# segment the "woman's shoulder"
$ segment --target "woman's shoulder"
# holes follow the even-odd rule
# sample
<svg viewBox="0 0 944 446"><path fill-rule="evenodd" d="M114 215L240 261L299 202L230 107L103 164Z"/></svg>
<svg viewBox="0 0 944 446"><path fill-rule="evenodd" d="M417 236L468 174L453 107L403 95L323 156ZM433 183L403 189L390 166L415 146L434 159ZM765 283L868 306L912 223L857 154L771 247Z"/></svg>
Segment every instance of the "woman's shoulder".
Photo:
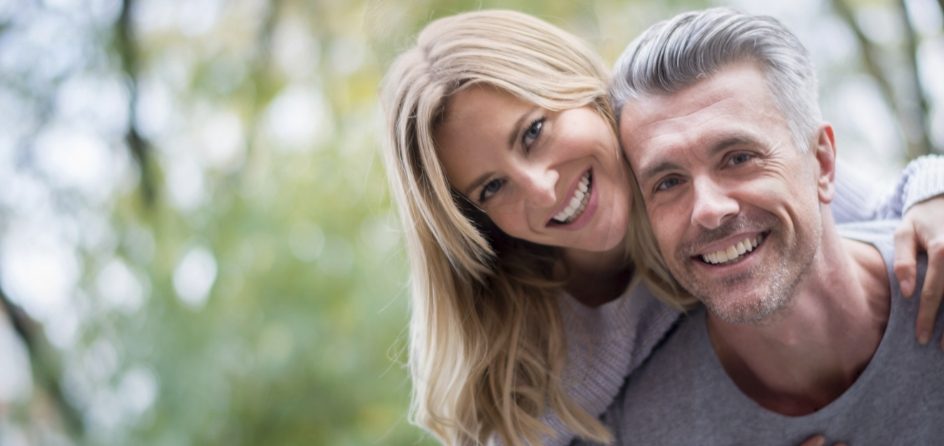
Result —
<svg viewBox="0 0 944 446"><path fill-rule="evenodd" d="M565 385L574 399L589 412L596 415L603 412L619 391L626 377L643 362L679 318L680 313L657 299L643 284L630 287L617 299L599 307L591 308L583 306L568 296L561 295L561 312L568 349L568 360L565 373Z"/></svg>

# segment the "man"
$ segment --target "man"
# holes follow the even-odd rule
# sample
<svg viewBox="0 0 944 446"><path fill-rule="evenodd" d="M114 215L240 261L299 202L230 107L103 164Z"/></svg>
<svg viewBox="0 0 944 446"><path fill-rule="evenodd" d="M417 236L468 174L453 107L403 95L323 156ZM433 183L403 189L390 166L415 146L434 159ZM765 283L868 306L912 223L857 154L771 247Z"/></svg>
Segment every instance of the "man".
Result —
<svg viewBox="0 0 944 446"><path fill-rule="evenodd" d="M651 228L639 223L642 241L650 230L655 241L648 254L664 266L647 273L667 288L682 287L699 302L628 383L605 416L621 444L798 444L815 432L854 444L930 444L944 439L944 426L938 421L944 413L944 354L918 345L911 332L918 302L902 299L892 273L892 225L861 226L843 239L830 214L836 153L833 129L820 119L814 71L799 40L771 18L742 15L724 8L684 14L651 28L630 45L618 63L613 92L624 149L636 175Z"/></svg>

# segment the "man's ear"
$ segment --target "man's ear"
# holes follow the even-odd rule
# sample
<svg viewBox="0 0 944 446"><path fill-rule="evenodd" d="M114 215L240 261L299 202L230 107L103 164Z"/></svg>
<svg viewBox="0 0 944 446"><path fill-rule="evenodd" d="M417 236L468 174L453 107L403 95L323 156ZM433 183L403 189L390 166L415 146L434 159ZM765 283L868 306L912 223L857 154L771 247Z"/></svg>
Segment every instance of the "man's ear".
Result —
<svg viewBox="0 0 944 446"><path fill-rule="evenodd" d="M819 128L817 132L816 142L811 149L815 151L815 156L818 168L817 175L817 183L820 201L824 204L828 204L832 201L835 190L834 186L836 166L836 149L833 129L830 124L824 123Z"/></svg>

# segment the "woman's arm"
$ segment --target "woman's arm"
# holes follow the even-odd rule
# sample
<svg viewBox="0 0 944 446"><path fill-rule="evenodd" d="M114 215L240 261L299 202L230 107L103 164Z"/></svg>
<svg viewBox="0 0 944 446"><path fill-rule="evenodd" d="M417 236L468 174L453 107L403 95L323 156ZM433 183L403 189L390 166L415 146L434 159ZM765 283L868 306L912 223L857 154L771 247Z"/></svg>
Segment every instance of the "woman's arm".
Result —
<svg viewBox="0 0 944 446"><path fill-rule="evenodd" d="M902 219L914 205L936 196L944 194L944 155L927 155L913 160L905 166L892 192L886 195L884 201L875 200L876 191L856 170L848 169L840 162L838 166L835 198L831 206L835 218L838 223L884 219Z"/></svg>
<svg viewBox="0 0 944 446"><path fill-rule="evenodd" d="M918 319L916 323L916 336L922 344L929 342L934 323L944 292L944 194L944 156L929 155L912 160L904 169L892 194L883 202L871 206L870 191L866 183L856 176L855 172L841 171L837 174L835 199L832 208L837 222L845 222L878 219L903 219L895 235L895 261L894 270L904 296L909 297L915 294L916 268L918 252L926 252L928 256L928 267L921 293ZM940 344L944 349L944 338Z"/></svg>
<svg viewBox="0 0 944 446"><path fill-rule="evenodd" d="M917 275L917 265L916 261L919 251L927 251L927 270L924 277L924 282L920 295L920 302L916 326L916 336L921 344L929 343L944 291L944 196L939 195L914 205L906 211L905 217L895 233L895 260L894 270L904 296L910 298L914 295ZM944 349L944 337L940 345Z"/></svg>

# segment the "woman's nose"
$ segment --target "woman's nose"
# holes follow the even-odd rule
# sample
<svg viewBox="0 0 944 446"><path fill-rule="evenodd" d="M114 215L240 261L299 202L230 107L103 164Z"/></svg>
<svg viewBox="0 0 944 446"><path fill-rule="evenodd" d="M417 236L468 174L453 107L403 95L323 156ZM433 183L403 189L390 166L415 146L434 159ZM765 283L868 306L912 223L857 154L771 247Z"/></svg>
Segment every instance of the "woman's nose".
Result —
<svg viewBox="0 0 944 446"><path fill-rule="evenodd" d="M559 178L559 174L555 169L545 168L528 168L524 173L522 182L526 195L526 200L532 205L544 207L552 206L557 203L556 194L556 185Z"/></svg>

